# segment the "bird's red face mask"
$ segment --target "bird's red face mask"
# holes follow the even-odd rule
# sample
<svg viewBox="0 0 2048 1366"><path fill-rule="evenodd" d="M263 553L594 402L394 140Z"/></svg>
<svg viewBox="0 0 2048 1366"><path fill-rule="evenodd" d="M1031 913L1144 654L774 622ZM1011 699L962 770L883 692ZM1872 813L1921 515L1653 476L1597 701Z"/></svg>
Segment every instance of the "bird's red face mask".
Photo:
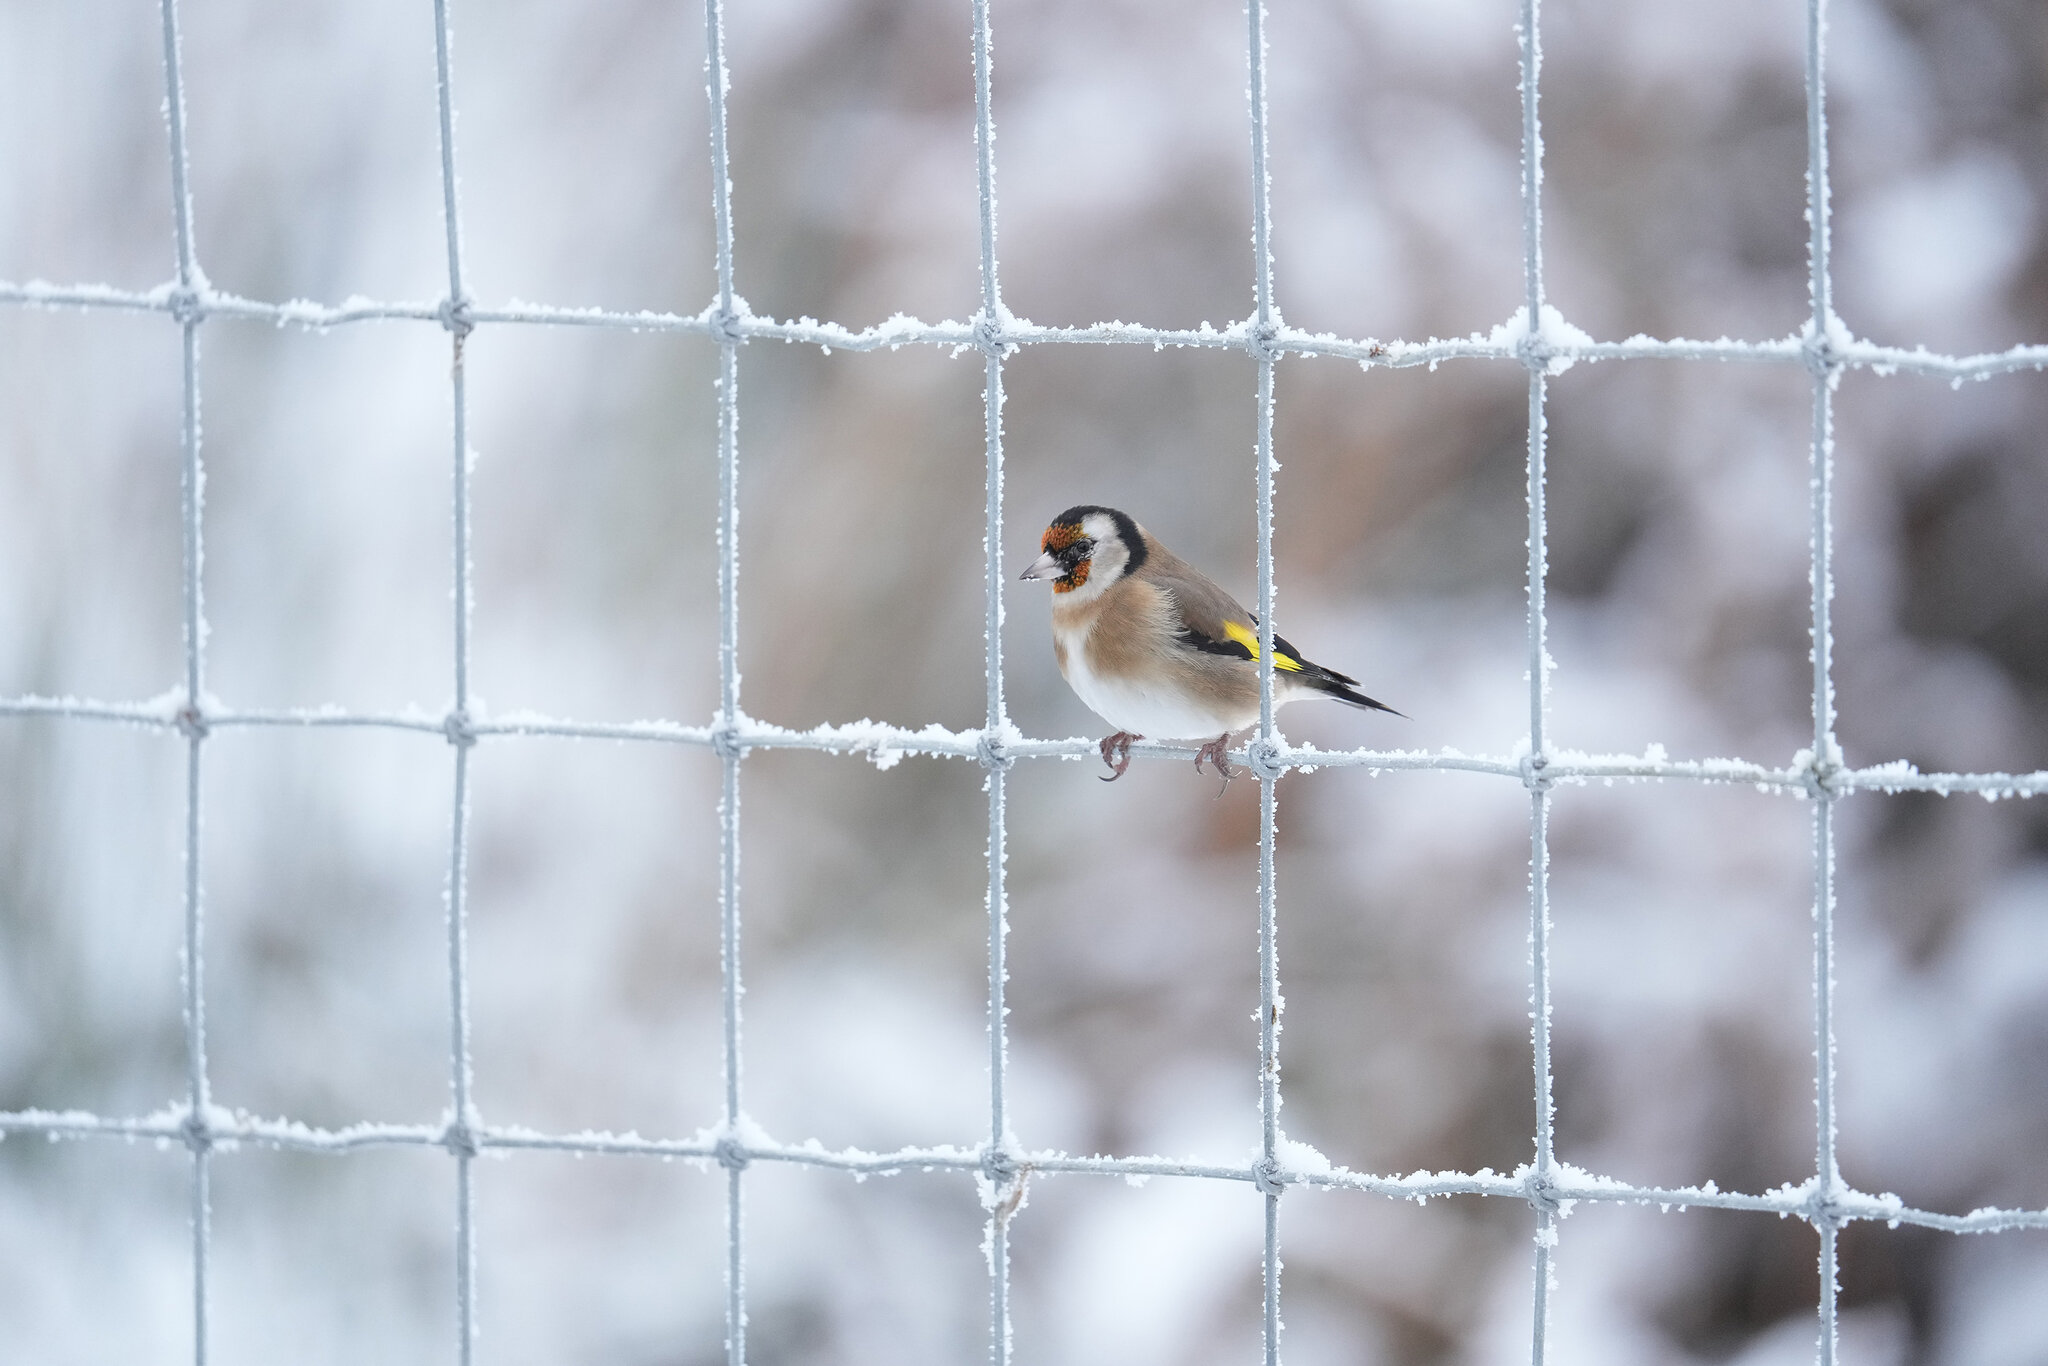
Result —
<svg viewBox="0 0 2048 1366"><path fill-rule="evenodd" d="M1054 592L1070 592L1083 586L1088 580L1094 543L1085 533L1080 523L1055 523L1046 529L1041 542L1044 553L1022 573L1022 580L1054 579Z"/></svg>

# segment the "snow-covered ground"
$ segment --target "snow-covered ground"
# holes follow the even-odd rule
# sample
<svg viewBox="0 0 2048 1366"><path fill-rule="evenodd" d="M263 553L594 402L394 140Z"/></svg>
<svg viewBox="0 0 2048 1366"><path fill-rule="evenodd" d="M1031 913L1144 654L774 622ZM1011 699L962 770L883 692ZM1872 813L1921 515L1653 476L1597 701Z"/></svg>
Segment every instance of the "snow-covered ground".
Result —
<svg viewBox="0 0 2048 1366"><path fill-rule="evenodd" d="M1808 378L1800 366L1632 361L1576 366L1550 383L1553 745L1785 765L1810 739ZM1814 1167L1810 808L1748 787L1563 787L1551 826L1560 1159L1619 1180L1764 1191ZM1329 769L1282 781L1279 877L1287 1135L1355 1171L1512 1170L1531 1155L1526 793L1498 776ZM477 1106L490 1123L687 1138L721 1116L716 757L700 746L491 737L474 750L470 934ZM1257 792L1151 759L1111 786L1088 764L1024 761L1010 778L1011 1125L1026 1148L1241 1161L1257 1142ZM473 686L485 713L702 724L717 705L715 350L703 337L500 325L468 339L476 546ZM319 332L219 317L203 327L208 688L226 706L442 714L451 696L448 339L432 322L359 323ZM431 733L222 729L205 746L209 1070L219 1105L313 1125L438 1124L448 1104L445 909L451 757ZM746 1110L778 1141L973 1147L987 1128L985 806L974 763L756 751L743 773ZM937 347L859 354L755 341L741 353L741 657L747 713L777 723L981 724L982 364ZM1395 371L1293 357L1278 376L1277 618L1290 638L1414 719L1289 708L1286 733L1322 745L1510 754L1526 738L1524 372L1501 361ZM1804 6L1793 0L1556 0L1544 7L1547 281L1562 318L1594 337L1787 338L1806 320ZM2048 1206L2048 804L1860 793L1840 805L1839 1028L1844 1178L1937 1211ZM2018 772L2048 768L2048 379L2029 372L1971 385L1852 372L1838 391L1836 678L1848 761ZM1514 3L1356 0L1271 13L1272 173L1278 303L1291 326L1387 340L1491 334L1523 301ZM1022 0L994 5L1002 282L1010 310L1037 323L1232 324L1252 310L1243 15L1235 1ZM967 319L980 303L969 6L926 0L749 0L729 10L738 289L760 316ZM453 0L465 277L476 300L699 312L714 292L701 11L629 0ZM445 290L431 5L186 0L183 11L197 256L214 288L261 301L437 300ZM2029 7L1836 0L1829 29L1838 313L1858 338L1967 354L2048 338L2044 30ZM0 1106L148 1115L185 1094L180 975L184 746L172 732L0 718ZM164 316L1 307L0 694L160 699L181 680L177 328ZM240 1150L215 1162L214 1361L448 1361L454 1346L453 1163L431 1149L328 1156ZM724 1180L654 1158L510 1154L478 1168L480 1362L708 1363L723 1360ZM157 11L147 0L0 3L0 279L152 290L175 273ZM1077 501L1119 505L1245 598L1252 594L1254 365L1241 351L1031 347L1005 365L1009 560L1024 563L1046 518ZM852 1177L759 1163L746 1176L750 1357L759 1363L979 1361L987 1319L981 1205L965 1173ZM1126 1365L1252 1360L1259 1336L1260 1201L1239 1183L1040 1176L1012 1228L1018 1361ZM187 1157L180 1146L0 1142L0 1360L181 1361L190 1347ZM1528 1351L1528 1207L1474 1196L1416 1205L1337 1190L1282 1201L1289 1362L1512 1362ZM1561 1225L1552 1349L1572 1362L1801 1362L1813 1351L1816 1239L1797 1219L1581 1206ZM1844 1359L2011 1366L2048 1357L2048 1232L1974 1237L1857 1224L1843 1236ZM1005 638L1011 715L1033 737L1099 733L1053 668L1040 584L1011 584Z"/></svg>

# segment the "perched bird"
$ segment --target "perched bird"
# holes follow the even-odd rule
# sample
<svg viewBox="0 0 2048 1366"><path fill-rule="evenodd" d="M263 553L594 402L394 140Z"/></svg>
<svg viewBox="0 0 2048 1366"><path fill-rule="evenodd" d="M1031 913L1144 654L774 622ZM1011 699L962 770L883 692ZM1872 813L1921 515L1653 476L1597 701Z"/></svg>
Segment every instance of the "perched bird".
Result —
<svg viewBox="0 0 2048 1366"><path fill-rule="evenodd" d="M1053 579L1052 624L1055 656L1063 675L1083 702L1118 730L1099 744L1112 781L1127 771L1131 742L1141 739L1206 739L1194 762L1212 761L1226 782L1233 774L1226 757L1230 733L1258 722L1260 706L1258 619L1212 580L1178 557L1121 510L1082 504L1057 516L1042 536L1042 554L1020 576L1026 580ZM1361 708L1401 714L1358 691L1356 680L1305 660L1290 643L1274 636L1274 705L1305 697L1326 696Z"/></svg>

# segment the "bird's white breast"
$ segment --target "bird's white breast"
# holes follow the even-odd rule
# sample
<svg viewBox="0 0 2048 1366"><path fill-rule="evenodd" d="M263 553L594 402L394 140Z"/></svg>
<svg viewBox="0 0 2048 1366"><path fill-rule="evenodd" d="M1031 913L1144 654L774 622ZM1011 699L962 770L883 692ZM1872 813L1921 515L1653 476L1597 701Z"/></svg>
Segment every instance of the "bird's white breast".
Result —
<svg viewBox="0 0 2048 1366"><path fill-rule="evenodd" d="M1062 672L1082 702L1119 731L1157 739L1206 739L1246 725L1257 718L1223 716L1173 685L1167 677L1133 678L1101 675L1090 669L1085 631L1058 632L1063 651Z"/></svg>

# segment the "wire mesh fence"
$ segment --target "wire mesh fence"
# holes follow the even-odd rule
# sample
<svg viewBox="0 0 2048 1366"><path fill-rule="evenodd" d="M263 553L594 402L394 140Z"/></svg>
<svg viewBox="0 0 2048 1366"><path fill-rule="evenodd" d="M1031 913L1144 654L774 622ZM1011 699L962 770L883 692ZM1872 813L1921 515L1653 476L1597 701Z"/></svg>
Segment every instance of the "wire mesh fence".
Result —
<svg viewBox="0 0 2048 1366"><path fill-rule="evenodd" d="M748 1355L744 1192L754 1163L782 1163L868 1175L937 1168L977 1175L986 1219L989 1357L1012 1359L1009 1228L1034 1173L1193 1178L1248 1184L1264 1208L1263 1332L1267 1362L1282 1352L1282 1206L1289 1186L1336 1188L1399 1199L1471 1194L1527 1203L1532 1224L1531 1358L1545 1361L1561 1217L1578 1201L1722 1209L1798 1217L1819 1240L1818 1359L1837 1359L1838 1234L1857 1220L1966 1232L2048 1228L2048 1210L1991 1208L1947 1215L1851 1188L1839 1172L1835 1048L1836 803L1855 791L2048 795L2048 773L1922 772L1902 762L1852 769L1842 761L1833 691L1834 405L1838 380L1850 370L1971 380L2048 366L2048 345L1964 357L1875 345L1854 337L1833 310L1823 0L1808 0L1805 62L1809 317L1799 335L1769 341L1594 340L1568 322L1545 297L1539 3L1522 0L1519 27L1523 305L1487 337L1422 342L1353 340L1286 327L1274 298L1265 5L1245 11L1254 312L1227 328L1037 327L1006 309L999 274L992 21L988 0L973 0L972 54L979 209L980 311L964 323L903 319L867 329L755 316L736 291L724 20L718 0L705 7L716 268L712 301L697 315L475 303L465 287L448 0L432 5L447 294L432 302L269 303L225 294L207 283L193 229L178 3L162 0L162 64L175 216L176 278L152 291L0 283L0 301L22 306L147 312L170 318L182 340L182 683L162 698L133 702L27 696L0 702L8 718L111 722L177 732L185 744L183 831L184 1097L151 1116L34 1110L0 1114L0 1133L160 1139L189 1149L193 1359L208 1359L214 1161L243 1144L331 1154L394 1146L445 1149L455 1168L455 1314L461 1361L471 1360L478 1331L475 1159L492 1150L688 1158L722 1174L726 1205L726 1355L736 1366ZM1262 639L1261 722L1239 756L1259 779L1259 1154L1247 1164L1078 1156L1034 1147L1011 1126L1007 1069L1007 786L1018 761L1093 754L1093 741L1027 738L1011 721L1003 690L1004 363L1023 348L1043 345L1193 347L1244 351L1256 362L1257 593ZM1749 785L1807 803L1812 839L1814 1176L1762 1193L1629 1184L1561 1162L1554 1137L1549 879L1551 794L1558 784L1610 779ZM1810 377L1811 746L1779 761L1576 754L1550 742L1546 408L1550 379L1579 362L1655 359L1801 366ZM1383 1176L1334 1167L1287 1138L1280 1121L1277 799L1283 773L1346 766L1381 772L1457 769L1519 783L1528 793L1534 1155L1518 1170ZM1274 604L1275 372L1288 356L1331 356L1372 368L1490 361L1527 373L1527 746L1490 756L1287 745L1274 727L1271 640ZM690 1138L547 1132L486 1122L473 1102L467 935L473 752L477 745L539 736L637 741L708 748L721 764L719 870L723 1102L715 1120ZM718 706L702 725L483 713L471 697L472 493L465 345L477 328L563 326L693 334L718 348ZM988 1125L975 1142L871 1152L780 1142L749 1120L742 1088L741 779L749 752L775 748L961 758L986 773ZM451 705L446 714L243 708L213 697L207 684L201 338L209 323L241 319L325 330L371 320L438 326L450 340ZM256 1118L215 1102L209 1079L201 777L211 735L227 728L385 728L441 736L453 758L445 896L449 1114L442 1125L359 1124L328 1128ZM856 723L795 730L748 716L741 703L739 634L741 350L755 340L855 351L918 346L977 353L983 362L985 720L969 730ZM1133 752L1154 759L1185 751L1143 742Z"/></svg>

